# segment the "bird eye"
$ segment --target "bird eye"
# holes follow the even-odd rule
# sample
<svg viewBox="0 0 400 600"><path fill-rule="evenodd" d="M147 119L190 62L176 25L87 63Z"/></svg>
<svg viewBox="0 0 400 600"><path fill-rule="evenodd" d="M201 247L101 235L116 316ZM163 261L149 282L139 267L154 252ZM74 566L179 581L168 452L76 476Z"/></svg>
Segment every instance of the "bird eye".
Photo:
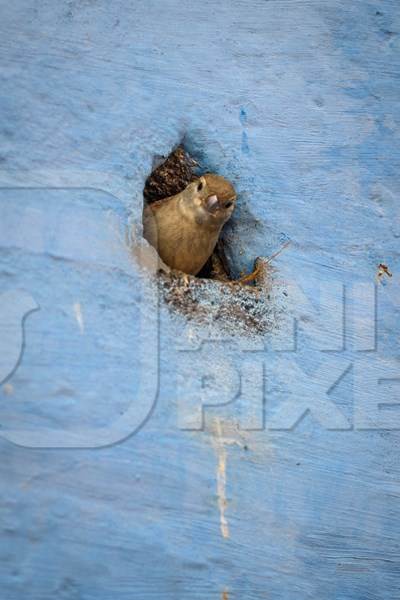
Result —
<svg viewBox="0 0 400 600"><path fill-rule="evenodd" d="M225 203L224 207L227 208L231 207L233 205L233 201L227 201L229 202Z"/></svg>
<svg viewBox="0 0 400 600"><path fill-rule="evenodd" d="M203 182L200 182L197 187L197 190L200 191L203 189Z"/></svg>

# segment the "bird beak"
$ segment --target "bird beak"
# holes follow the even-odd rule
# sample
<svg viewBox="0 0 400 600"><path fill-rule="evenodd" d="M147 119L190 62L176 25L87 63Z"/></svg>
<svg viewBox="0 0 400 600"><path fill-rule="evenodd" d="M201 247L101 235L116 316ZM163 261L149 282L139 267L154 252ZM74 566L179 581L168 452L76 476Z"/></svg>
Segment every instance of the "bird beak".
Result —
<svg viewBox="0 0 400 600"><path fill-rule="evenodd" d="M206 202L207 209L211 212L215 212L219 205L218 197L215 195L213 195L209 197Z"/></svg>

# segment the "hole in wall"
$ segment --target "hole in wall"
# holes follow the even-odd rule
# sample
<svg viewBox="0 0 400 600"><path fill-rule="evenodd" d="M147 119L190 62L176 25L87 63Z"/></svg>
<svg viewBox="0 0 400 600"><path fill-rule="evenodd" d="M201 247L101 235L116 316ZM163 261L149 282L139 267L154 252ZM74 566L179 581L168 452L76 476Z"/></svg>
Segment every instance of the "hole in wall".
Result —
<svg viewBox="0 0 400 600"><path fill-rule="evenodd" d="M159 285L164 301L170 308L199 323L213 325L231 334L240 333L264 333L271 330L275 325L277 316L277 307L273 300L273 268L271 260L259 257L255 260L253 272L236 279L232 275L238 269L227 258L232 255L227 244L240 242L229 236L228 241L223 237L223 231L208 259L196 275L189 275L185 272L168 269L161 269L158 275ZM161 205L165 211L165 201L190 188L201 194L208 185L208 170L203 167L199 159L189 153L182 142L167 156L156 156L153 161L152 171L147 178L143 192L143 212L144 236L157 248L146 233L146 215L154 215ZM236 199L227 194L223 201L224 210L233 212Z"/></svg>

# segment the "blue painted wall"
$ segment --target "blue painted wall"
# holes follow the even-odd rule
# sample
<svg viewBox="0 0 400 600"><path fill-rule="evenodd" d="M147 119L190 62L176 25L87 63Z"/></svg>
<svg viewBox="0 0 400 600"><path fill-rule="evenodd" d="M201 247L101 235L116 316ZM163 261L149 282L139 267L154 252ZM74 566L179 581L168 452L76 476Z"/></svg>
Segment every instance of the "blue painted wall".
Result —
<svg viewBox="0 0 400 600"><path fill-rule="evenodd" d="M82 599L87 600L164 599L393 600L399 597L399 443L398 380L399 216L399 50L400 14L397 1L237 0L137 0L133 2L18 0L1 6L0 165L0 319L1 527L0 558L2 597L8 600ZM271 303L278 308L276 321L264 337L222 335L217 323L204 327L170 310L158 296L153 280L130 249L140 243L142 188L155 154L167 153L182 137L204 166L231 178L239 192L239 207L226 235L237 272L251 267L255 255L269 256L290 239L290 246L276 259ZM292 317L298 321L297 345L293 346ZM378 264L385 263L393 276L378 275ZM293 426L308 407L312 413Z"/></svg>

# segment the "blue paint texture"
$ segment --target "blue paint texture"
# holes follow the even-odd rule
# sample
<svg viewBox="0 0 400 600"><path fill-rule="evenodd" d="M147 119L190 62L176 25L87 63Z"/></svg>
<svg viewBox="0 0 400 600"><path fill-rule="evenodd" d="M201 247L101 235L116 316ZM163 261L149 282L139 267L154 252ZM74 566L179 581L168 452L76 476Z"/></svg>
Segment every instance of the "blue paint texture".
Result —
<svg viewBox="0 0 400 600"><path fill-rule="evenodd" d="M249 145L248 136L246 132L244 131L242 134L242 143L241 147L242 151L244 154L248 154L250 153L250 149Z"/></svg>
<svg viewBox="0 0 400 600"><path fill-rule="evenodd" d="M400 13L397 0L330 0L205 0L201 3L175 0L95 1L16 0L2 3L0 97L0 294L17 290L30 295L40 309L25 316L22 359L0 384L1 513L0 570L4 600L108 600L155 599L394 600L399 597L400 473L398 315L400 258L399 171L399 79ZM265 336L222 335L217 324L205 327L165 305L147 268L140 266L134 250L141 242L142 189L156 155L167 154L181 139L203 166L231 179L238 190L238 207L224 234L235 274L252 268L255 256L270 256L291 241L275 260L270 301L280 309ZM297 318L296 345L286 325ZM0 316L0 331L7 332L7 306ZM378 274L379 263L386 264L392 276ZM374 404L392 403L374 414ZM299 406L312 408L303 419Z"/></svg>

